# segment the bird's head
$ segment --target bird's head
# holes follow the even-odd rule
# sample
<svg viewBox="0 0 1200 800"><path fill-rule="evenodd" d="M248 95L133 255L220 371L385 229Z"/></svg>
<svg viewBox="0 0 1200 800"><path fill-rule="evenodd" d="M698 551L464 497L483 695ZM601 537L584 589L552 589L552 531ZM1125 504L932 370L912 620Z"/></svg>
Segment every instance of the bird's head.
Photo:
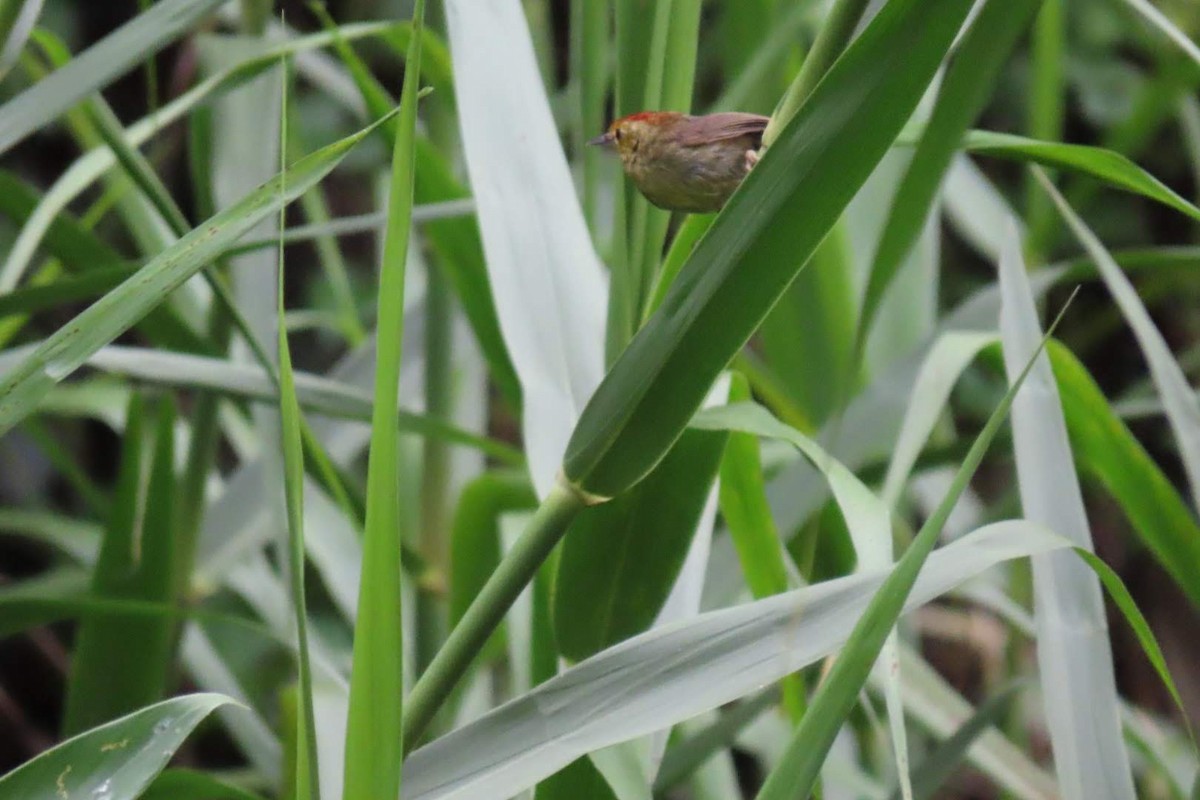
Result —
<svg viewBox="0 0 1200 800"><path fill-rule="evenodd" d="M633 114L614 120L604 134L591 140L588 144L615 149L625 164L634 159L646 148L651 149L669 139L677 123L685 116L676 112L655 112L651 111Z"/></svg>

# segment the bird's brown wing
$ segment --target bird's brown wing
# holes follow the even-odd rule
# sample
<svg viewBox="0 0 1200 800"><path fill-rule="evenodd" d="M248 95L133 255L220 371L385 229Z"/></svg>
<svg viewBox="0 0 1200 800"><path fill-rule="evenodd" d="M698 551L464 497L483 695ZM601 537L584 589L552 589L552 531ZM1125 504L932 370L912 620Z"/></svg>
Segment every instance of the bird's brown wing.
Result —
<svg viewBox="0 0 1200 800"><path fill-rule="evenodd" d="M769 120L767 116L738 112L726 112L688 118L682 124L678 142L685 146L697 146L712 142L732 139L744 136L752 136L757 145Z"/></svg>

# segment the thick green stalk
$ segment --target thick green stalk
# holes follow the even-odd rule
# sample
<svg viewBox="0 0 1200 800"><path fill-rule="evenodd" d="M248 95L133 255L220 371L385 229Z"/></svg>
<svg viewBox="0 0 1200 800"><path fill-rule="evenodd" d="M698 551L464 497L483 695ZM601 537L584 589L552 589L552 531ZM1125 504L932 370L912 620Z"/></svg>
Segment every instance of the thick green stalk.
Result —
<svg viewBox="0 0 1200 800"><path fill-rule="evenodd" d="M523 589L533 580L539 568L565 534L570 524L586 505L585 498L571 489L558 484L542 502L522 535L480 591L405 701L403 725L403 741L406 752L412 748Z"/></svg>
<svg viewBox="0 0 1200 800"><path fill-rule="evenodd" d="M796 77L774 112L763 135L763 147L769 147L783 127L803 104L848 43L870 0L836 0L820 29L817 36Z"/></svg>

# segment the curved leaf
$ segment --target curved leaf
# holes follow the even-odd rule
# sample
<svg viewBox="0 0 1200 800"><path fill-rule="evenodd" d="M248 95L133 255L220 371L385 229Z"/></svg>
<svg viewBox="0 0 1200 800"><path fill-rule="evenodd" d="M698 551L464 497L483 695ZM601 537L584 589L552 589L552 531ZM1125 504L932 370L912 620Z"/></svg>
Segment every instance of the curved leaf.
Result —
<svg viewBox="0 0 1200 800"><path fill-rule="evenodd" d="M6 431L30 413L50 389L81 366L89 356L124 332L233 242L253 228L258 222L320 181L378 123L318 150L186 235L42 343L34 352L0 379L0 432Z"/></svg>
<svg viewBox="0 0 1200 800"><path fill-rule="evenodd" d="M0 779L0 796L15 798L47 798L74 797L98 800L134 800L148 786L195 727L215 709L236 701L219 694L194 694L167 700L78 735L41 754Z"/></svg>
<svg viewBox="0 0 1200 800"><path fill-rule="evenodd" d="M569 443L564 464L565 476L584 493L612 498L647 474L682 432L718 374L744 344L823 239L853 195L883 155L915 107L971 5L964 0L893 0L881 11L832 68L736 192L688 260L661 305L624 352L589 403Z"/></svg>

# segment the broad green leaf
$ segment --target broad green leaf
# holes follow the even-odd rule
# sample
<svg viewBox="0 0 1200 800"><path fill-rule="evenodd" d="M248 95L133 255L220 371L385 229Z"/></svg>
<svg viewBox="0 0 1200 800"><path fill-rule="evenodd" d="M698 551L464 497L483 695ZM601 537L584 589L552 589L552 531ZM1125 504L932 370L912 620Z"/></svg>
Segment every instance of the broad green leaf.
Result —
<svg viewBox="0 0 1200 800"><path fill-rule="evenodd" d="M1119 703L1102 594L1097 576L1069 552L1035 556L1032 561L1038 641L1037 656L1044 689L1042 694L1059 783L1065 798L1078 800L1100 796L1134 798L1133 778L1119 720ZM1024 516L1070 539L1080 550L1094 550L1082 493L1075 472L1063 408L1060 404L1048 355L1039 354L1012 406L1012 423L1018 483ZM1003 299L1000 318L1006 370L1010 382L1018 380L1022 367L1039 348L1042 334L1015 227L1009 224L1008 243L999 263L999 279Z"/></svg>
<svg viewBox="0 0 1200 800"><path fill-rule="evenodd" d="M413 201L415 139L424 12L424 0L417 0L413 13L413 43L408 52L392 156L387 223L383 245L379 287L374 401L367 478L366 509L360 591L355 628L345 747L344 796L394 798L400 791L402 754L403 642L401 627L401 524L397 411L403 340L405 279Z"/></svg>
<svg viewBox="0 0 1200 800"><path fill-rule="evenodd" d="M790 587L785 551L774 523L766 497L759 443L756 437L747 433L735 432L729 434L719 471L720 508L738 557L746 583L756 600L787 591ZM782 686L782 704L794 723L799 719L806 704L804 680L796 674L784 679ZM750 387L743 376L735 374L729 397L732 404L751 400Z"/></svg>
<svg viewBox="0 0 1200 800"><path fill-rule="evenodd" d="M1041 0L986 0L958 46L954 58L949 64L934 107L904 177L899 183L876 251L867 286L858 327L858 347L863 347L885 292L919 234L963 133L980 112L995 88L997 76L1039 5Z"/></svg>
<svg viewBox="0 0 1200 800"><path fill-rule="evenodd" d="M167 700L80 734L46 751L0 778L0 795L15 798L75 798L129 800L139 797L194 728L215 709L235 701L219 694L193 694Z"/></svg>
<svg viewBox="0 0 1200 800"><path fill-rule="evenodd" d="M589 757L584 755L538 784L534 796L534 800L613 800L613 793L608 783Z"/></svg>
<svg viewBox="0 0 1200 800"><path fill-rule="evenodd" d="M354 145L369 133L373 125L303 158L288 170L201 225L142 267L139 271L55 333L0 380L0 432L6 431L30 413L48 390L80 367L92 353L113 340L157 306L169 293L210 262L212 258L273 211L289 202L329 173Z"/></svg>
<svg viewBox="0 0 1200 800"><path fill-rule="evenodd" d="M1124 156L1111 150L1091 146L1040 141L1011 134L977 130L968 132L961 144L969 152L980 155L1039 164L1047 167L1075 172L1104 182L1122 190L1141 195L1174 209L1196 220L1200 220L1200 209Z"/></svg>
<svg viewBox="0 0 1200 800"><path fill-rule="evenodd" d="M65 112L90 93L106 86L144 58L153 54L219 6L222 0L163 0L144 13L138 15L76 57L69 64L0 107L0 153L6 152L19 142Z"/></svg>
<svg viewBox="0 0 1200 800"><path fill-rule="evenodd" d="M748 586L756 599L784 592L790 587L785 558L766 497L758 441L751 433L730 433L720 470L720 508L734 545ZM745 378L739 375L735 379L729 396L732 403L749 401L751 397Z"/></svg>
<svg viewBox="0 0 1200 800"><path fill-rule="evenodd" d="M563 470L572 484L589 495L612 498L647 474L681 433L719 372L743 345L810 256L902 128L948 48L970 4L961 0L894 0L881 11L832 68L736 192L688 260L662 304L618 360L589 403L568 447Z"/></svg>
<svg viewBox="0 0 1200 800"><path fill-rule="evenodd" d="M707 613L689 621L649 631L590 658L504 706L414 752L407 760L403 800L466 800L513 796L585 754L665 728L744 696L832 653L845 642L849 630L887 575L872 570L731 608ZM1064 546L1065 542L1024 522L1005 522L979 530L932 554L905 606L912 609L1001 561Z"/></svg>
<svg viewBox="0 0 1200 800"><path fill-rule="evenodd" d="M168 604L173 603L175 546L176 542L173 508L175 490L174 465L174 408L169 398L159 404L153 442L153 457L143 475L143 403L135 393L129 407L116 501L92 575L91 594L97 598ZM167 688L174 660L172 656L175 627L172 618L135 616L106 615L89 617L80 626L73 655L63 732L74 734L161 699Z"/></svg>
<svg viewBox="0 0 1200 800"><path fill-rule="evenodd" d="M818 422L826 420L851 392L855 378L853 359L854 322L858 304L851 247L845 224L839 222L815 251L808 267L800 273L762 323L761 336L764 357L791 400L807 420Z"/></svg>
<svg viewBox="0 0 1200 800"><path fill-rule="evenodd" d="M612 502L586 509L575 520L561 549L555 580L553 619L560 654L576 662L649 628L662 608L682 567L717 472L726 437L723 433L696 430L686 432L642 483Z"/></svg>

